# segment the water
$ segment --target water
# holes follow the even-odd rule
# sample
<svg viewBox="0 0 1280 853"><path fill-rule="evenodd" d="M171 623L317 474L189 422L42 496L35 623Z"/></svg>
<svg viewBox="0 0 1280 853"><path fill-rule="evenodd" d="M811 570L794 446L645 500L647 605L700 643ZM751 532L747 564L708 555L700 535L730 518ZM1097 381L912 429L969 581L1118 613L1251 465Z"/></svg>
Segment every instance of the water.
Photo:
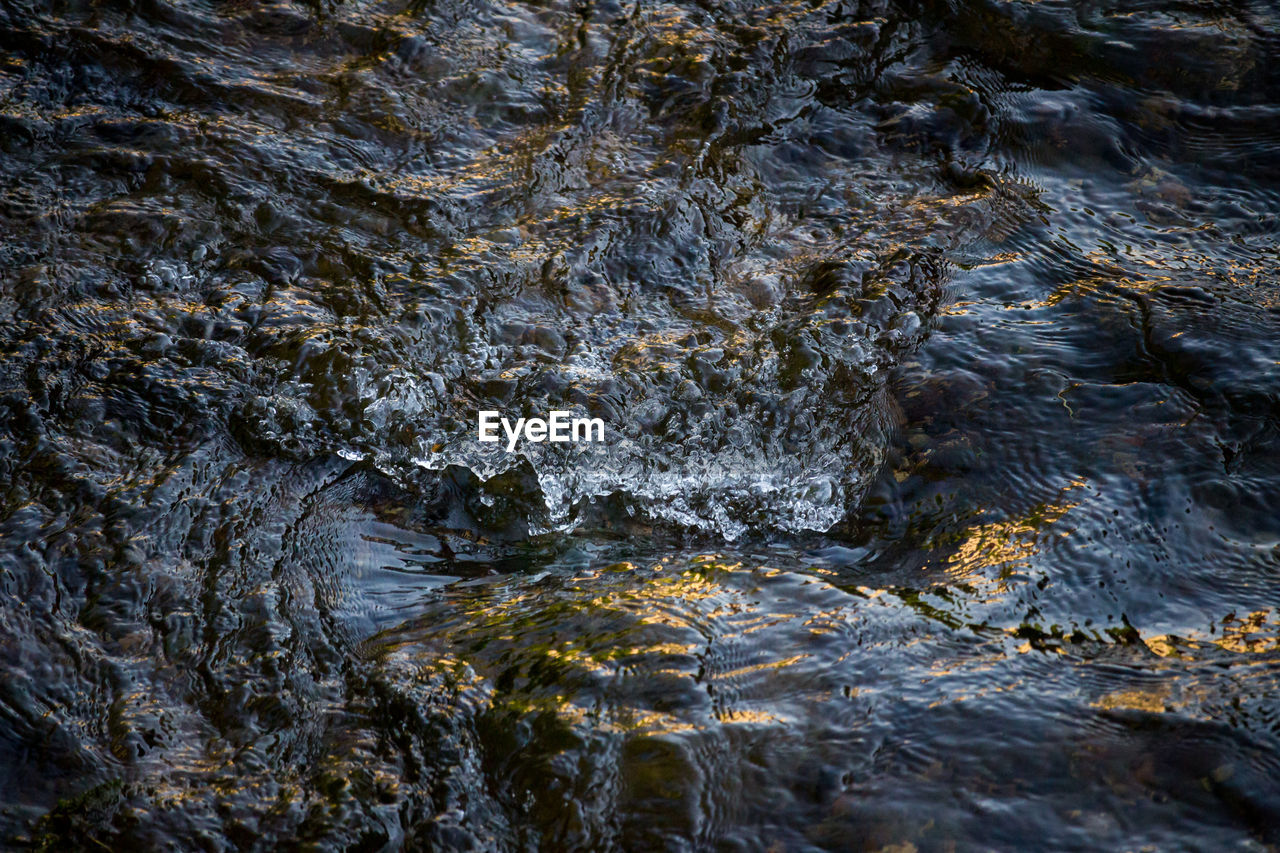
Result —
<svg viewBox="0 0 1280 853"><path fill-rule="evenodd" d="M1268 849L1280 839L1280 372L1280 18L1268 2L1037 2L321 3L0 0L0 835L8 846L59 849L929 850ZM514 454L473 439L478 409L529 417L560 408L605 419L610 441L595 445L525 444Z"/></svg>

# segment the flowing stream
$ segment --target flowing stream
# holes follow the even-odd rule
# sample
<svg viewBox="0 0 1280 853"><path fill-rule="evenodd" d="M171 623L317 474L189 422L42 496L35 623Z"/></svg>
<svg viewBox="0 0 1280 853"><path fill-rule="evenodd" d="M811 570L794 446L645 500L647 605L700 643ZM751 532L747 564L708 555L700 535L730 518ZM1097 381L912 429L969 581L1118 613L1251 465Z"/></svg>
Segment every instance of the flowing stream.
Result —
<svg viewBox="0 0 1280 853"><path fill-rule="evenodd" d="M1270 850L1280 842L1280 11L1268 0L638 0L0 0L0 847L51 850L705 850L709 851ZM559 410L605 422L604 442L478 442L478 411L527 418Z"/></svg>

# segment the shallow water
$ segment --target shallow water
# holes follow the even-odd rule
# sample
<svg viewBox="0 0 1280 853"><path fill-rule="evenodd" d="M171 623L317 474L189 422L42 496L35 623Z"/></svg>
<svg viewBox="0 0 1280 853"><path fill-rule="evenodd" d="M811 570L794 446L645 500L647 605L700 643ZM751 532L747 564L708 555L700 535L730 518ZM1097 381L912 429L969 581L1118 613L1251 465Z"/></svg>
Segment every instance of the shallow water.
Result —
<svg viewBox="0 0 1280 853"><path fill-rule="evenodd" d="M1267 849L1280 844L1280 19L1268 2L1077 2L275 3L246 0L0 1L0 839L47 849L941 850ZM479 409L527 417L560 408L605 419L608 442L522 445L514 454L474 439Z"/></svg>

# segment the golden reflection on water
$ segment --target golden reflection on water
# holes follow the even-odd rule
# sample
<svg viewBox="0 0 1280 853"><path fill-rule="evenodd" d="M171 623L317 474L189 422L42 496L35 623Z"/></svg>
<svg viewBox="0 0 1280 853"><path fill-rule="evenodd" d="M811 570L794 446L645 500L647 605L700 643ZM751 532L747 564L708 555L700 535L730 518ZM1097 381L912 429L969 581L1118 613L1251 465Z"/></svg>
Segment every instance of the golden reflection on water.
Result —
<svg viewBox="0 0 1280 853"><path fill-rule="evenodd" d="M624 562L539 582L514 578L481 587L456 587L445 594L454 616L402 626L383 635L383 666L396 680L433 681L454 697L450 702L473 711L506 715L550 714L568 728L620 734L660 735L693 732L721 725L775 725L789 722L777 709L761 710L753 694L791 689L781 673L795 672L802 683L818 665L803 645L811 637L831 635L851 614L837 606L823 610L831 618L817 621L811 609L777 612L756 599L760 584L770 579L805 585L802 577L778 570L729 562L710 554L683 561L663 561L644 568ZM837 600L848 596L820 582L821 589ZM778 638L767 635L770 628L784 631Z"/></svg>
<svg viewBox="0 0 1280 853"><path fill-rule="evenodd" d="M1092 703L1094 707L1106 710L1135 710L1153 713L1162 713L1170 709L1171 691L1169 684L1163 682L1155 686L1144 688L1134 688L1115 691L1104 695Z"/></svg>
<svg viewBox="0 0 1280 853"><path fill-rule="evenodd" d="M1280 615L1265 607L1238 618L1233 612L1225 616L1208 631L1190 631L1183 635L1165 634L1144 638L1143 643L1154 653L1162 657L1179 658L1192 658L1194 652L1208 648L1216 648L1233 653L1253 655L1280 650Z"/></svg>
<svg viewBox="0 0 1280 853"><path fill-rule="evenodd" d="M1055 503L1039 503L1020 517L973 526L948 562L947 574L951 581L989 590L997 596L1008 593L1014 580L1026 580L1019 570L1027 568L1047 535L1067 536L1070 532L1066 528L1054 529L1055 524L1080 503L1061 500ZM1087 484L1084 479L1075 479L1060 491L1064 495ZM992 569L998 570L993 576Z"/></svg>

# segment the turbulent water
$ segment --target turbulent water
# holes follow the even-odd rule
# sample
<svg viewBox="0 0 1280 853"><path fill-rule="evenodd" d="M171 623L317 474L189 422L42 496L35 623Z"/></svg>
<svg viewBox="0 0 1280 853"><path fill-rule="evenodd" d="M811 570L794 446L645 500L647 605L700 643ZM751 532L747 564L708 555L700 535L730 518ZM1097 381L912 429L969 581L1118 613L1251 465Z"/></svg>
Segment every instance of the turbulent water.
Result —
<svg viewBox="0 0 1280 853"><path fill-rule="evenodd" d="M556 2L173 0L0 0L0 836L4 846L61 849L885 850L1267 850L1280 842L1280 11L1265 1ZM604 443L493 445L475 440L479 410L529 417L560 409L606 422Z"/></svg>

